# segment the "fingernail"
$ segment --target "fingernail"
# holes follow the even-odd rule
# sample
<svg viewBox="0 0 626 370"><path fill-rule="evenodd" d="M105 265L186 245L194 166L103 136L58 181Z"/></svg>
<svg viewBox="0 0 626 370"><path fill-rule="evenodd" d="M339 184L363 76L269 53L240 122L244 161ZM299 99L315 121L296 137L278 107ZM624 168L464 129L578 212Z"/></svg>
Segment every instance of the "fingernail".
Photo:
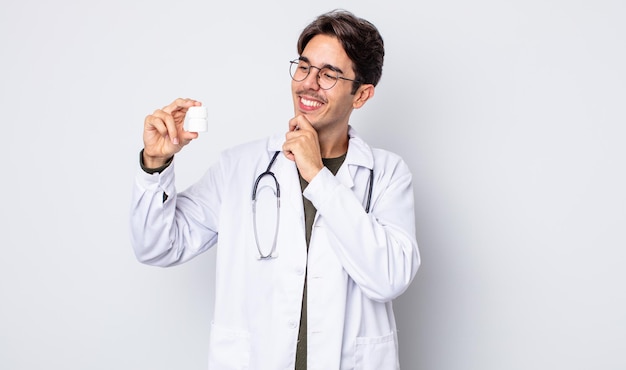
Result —
<svg viewBox="0 0 626 370"><path fill-rule="evenodd" d="M173 137L175 138L172 138L172 142L174 145L178 145L179 143L179 141L177 137Z"/></svg>

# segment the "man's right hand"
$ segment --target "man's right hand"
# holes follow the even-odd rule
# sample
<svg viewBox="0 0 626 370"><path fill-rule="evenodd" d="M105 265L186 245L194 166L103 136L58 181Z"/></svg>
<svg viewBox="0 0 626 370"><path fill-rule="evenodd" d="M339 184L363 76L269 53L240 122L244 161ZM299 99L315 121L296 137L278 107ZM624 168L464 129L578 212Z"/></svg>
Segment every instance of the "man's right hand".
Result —
<svg viewBox="0 0 626 370"><path fill-rule="evenodd" d="M185 116L188 108L194 106L202 106L200 102L190 99L185 99L179 98L162 109L158 109L144 119L144 131L143 135L144 147L143 156L144 166L148 168L158 168L165 164L167 160L177 153L192 140L198 138L198 133L185 131L184 126Z"/></svg>

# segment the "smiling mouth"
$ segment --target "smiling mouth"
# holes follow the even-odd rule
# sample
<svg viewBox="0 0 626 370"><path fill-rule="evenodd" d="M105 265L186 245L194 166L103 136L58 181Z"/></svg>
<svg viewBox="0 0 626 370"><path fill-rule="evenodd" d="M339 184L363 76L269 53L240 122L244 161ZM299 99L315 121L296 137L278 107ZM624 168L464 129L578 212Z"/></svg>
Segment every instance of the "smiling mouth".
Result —
<svg viewBox="0 0 626 370"><path fill-rule="evenodd" d="M318 108L322 106L324 104L320 102L315 100L311 100L304 97L300 97L300 102L304 107L312 109Z"/></svg>

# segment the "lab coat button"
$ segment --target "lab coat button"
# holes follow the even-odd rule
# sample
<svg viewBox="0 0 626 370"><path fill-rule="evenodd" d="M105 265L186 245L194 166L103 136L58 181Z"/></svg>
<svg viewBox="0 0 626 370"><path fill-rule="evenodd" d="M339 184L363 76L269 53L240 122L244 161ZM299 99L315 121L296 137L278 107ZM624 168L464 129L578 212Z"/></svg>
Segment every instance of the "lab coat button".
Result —
<svg viewBox="0 0 626 370"><path fill-rule="evenodd" d="M298 276L302 276L304 273L304 269L300 267L296 268L296 273Z"/></svg>
<svg viewBox="0 0 626 370"><path fill-rule="evenodd" d="M296 322L292 320L291 319L288 323L289 327L292 329L298 328L296 327L298 326Z"/></svg>

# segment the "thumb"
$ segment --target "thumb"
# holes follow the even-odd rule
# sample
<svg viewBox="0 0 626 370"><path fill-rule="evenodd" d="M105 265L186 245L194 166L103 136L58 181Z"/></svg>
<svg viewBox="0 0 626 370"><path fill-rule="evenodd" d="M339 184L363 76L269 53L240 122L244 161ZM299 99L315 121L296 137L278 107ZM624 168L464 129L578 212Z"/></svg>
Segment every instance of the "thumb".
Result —
<svg viewBox="0 0 626 370"><path fill-rule="evenodd" d="M303 129L306 130L314 129L311 123L308 119L308 118L303 115L298 115L290 120L289 123L289 131L295 131Z"/></svg>

